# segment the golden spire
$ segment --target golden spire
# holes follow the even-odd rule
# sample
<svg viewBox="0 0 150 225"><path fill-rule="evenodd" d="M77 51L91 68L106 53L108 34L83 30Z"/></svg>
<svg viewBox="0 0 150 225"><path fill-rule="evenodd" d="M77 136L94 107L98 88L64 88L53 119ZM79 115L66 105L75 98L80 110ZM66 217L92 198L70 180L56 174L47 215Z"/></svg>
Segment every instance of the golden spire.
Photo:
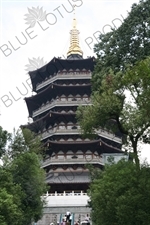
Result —
<svg viewBox="0 0 150 225"><path fill-rule="evenodd" d="M73 21L72 28L70 32L70 45L69 49L67 53L67 58L70 55L80 55L82 58L83 53L79 45L79 32L76 27L77 23L75 16L75 5L74 8L74 16Z"/></svg>

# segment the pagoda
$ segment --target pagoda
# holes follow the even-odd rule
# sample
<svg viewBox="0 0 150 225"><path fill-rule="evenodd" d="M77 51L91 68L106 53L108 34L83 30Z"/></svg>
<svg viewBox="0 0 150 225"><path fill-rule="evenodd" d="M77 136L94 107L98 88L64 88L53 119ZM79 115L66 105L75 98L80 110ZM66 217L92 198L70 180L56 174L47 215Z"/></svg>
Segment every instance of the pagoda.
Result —
<svg viewBox="0 0 150 225"><path fill-rule="evenodd" d="M86 165L91 164L98 168L103 168L109 156L113 156L117 162L124 154L121 150L122 141L120 134L114 134L109 131L100 129L96 131L96 138L94 139L83 138L80 127L76 118L76 111L79 105L85 106L92 104L90 96L91 94L91 84L92 72L94 69L95 61L94 57L83 58L83 53L79 44L79 32L77 28L76 18L74 16L72 28L70 32L70 45L66 59L58 58L54 57L51 61L41 68L34 71L29 72L33 90L36 94L30 97L24 98L29 112L29 116L33 121L25 126L28 128L39 136L46 150L46 154L41 166L46 170L46 181L50 187L49 193L53 193L57 191L57 193L70 192L77 192L79 191L86 192L90 182L89 172Z"/></svg>

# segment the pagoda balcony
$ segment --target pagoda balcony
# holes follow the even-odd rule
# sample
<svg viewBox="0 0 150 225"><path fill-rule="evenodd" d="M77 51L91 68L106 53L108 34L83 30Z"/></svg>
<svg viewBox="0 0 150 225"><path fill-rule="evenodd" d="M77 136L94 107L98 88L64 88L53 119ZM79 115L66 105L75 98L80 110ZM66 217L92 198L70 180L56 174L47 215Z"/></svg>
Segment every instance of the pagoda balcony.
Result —
<svg viewBox="0 0 150 225"><path fill-rule="evenodd" d="M91 163L89 164L95 164L104 165L104 159L102 158L94 158L90 157L90 158L85 156L84 158L78 158L78 156L74 157L76 158L72 157L68 158L63 157L65 158L50 158L42 162L42 166L40 167L44 168L50 165L71 165L73 164L78 165Z"/></svg>
<svg viewBox="0 0 150 225"><path fill-rule="evenodd" d="M110 162L109 160L112 156L114 161L116 164L119 160L123 159L127 161L128 161L129 156L124 154L125 153L104 153L101 155L97 156L86 154L88 155L81 155L83 156L76 154L78 155L69 155L69 157L68 158L62 155L61 154L61 159L60 157L59 159L60 155L56 157L58 157L58 158L50 157L43 161L41 167L44 168L50 165L61 165L61 164L65 165L69 165L73 164L78 165L91 163L89 164L98 164L104 166L102 165L109 164Z"/></svg>
<svg viewBox="0 0 150 225"><path fill-rule="evenodd" d="M49 129L44 132L38 135L41 136L41 140L43 140L48 138L54 135L76 135L80 133L80 129L79 128L75 129L68 129L64 128L58 129L60 128L56 128L52 129Z"/></svg>
<svg viewBox="0 0 150 225"><path fill-rule="evenodd" d="M57 75L50 78L46 80L39 84L38 83L36 87L36 91L37 91L46 86L52 83L57 80L65 80L67 79L72 80L76 80L77 78L77 80L81 79L79 80L84 79L91 79L92 77L92 76L91 72L86 73L80 72L76 72L76 74L72 73L65 74L61 73L57 74Z"/></svg>
<svg viewBox="0 0 150 225"><path fill-rule="evenodd" d="M33 115L31 116L35 117L41 114L42 113L47 112L45 111L49 110L54 107L61 106L73 106L84 105L82 106L89 104L87 105L91 105L91 100L87 100L83 99L82 101L82 99L73 101L72 99L69 99L65 101L59 100L55 100L52 102L48 103L44 105L40 108L34 111L33 110Z"/></svg>
<svg viewBox="0 0 150 225"><path fill-rule="evenodd" d="M41 140L44 140L52 136L57 135L76 135L81 134L81 131L80 126L76 126L76 127L72 129L71 127L59 128L58 127L56 128L49 129L38 135L41 137ZM117 143L122 144L122 138L121 138L110 132L105 130L100 129L96 131L95 130L95 134L96 134L101 137L108 139Z"/></svg>

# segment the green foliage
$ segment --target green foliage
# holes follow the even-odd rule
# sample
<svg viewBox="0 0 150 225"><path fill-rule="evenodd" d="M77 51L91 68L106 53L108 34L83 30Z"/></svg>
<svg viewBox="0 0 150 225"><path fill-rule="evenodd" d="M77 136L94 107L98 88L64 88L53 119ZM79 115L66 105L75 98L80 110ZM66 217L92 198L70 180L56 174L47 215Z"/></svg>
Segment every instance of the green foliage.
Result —
<svg viewBox="0 0 150 225"><path fill-rule="evenodd" d="M24 213L24 219L25 219L24 223L28 225L32 218L36 221L41 217L42 210L43 206L43 202L41 201L41 197L46 190L45 188L44 177L44 173L45 172L40 169L40 164L38 156L33 152L25 152L19 156L15 159L14 159L12 167L12 172L14 180L14 182L20 185L24 195L21 200L22 205L21 206Z"/></svg>
<svg viewBox="0 0 150 225"><path fill-rule="evenodd" d="M150 33L150 0L142 0L137 4L133 4L130 12L120 27L106 34L101 34L99 37L99 43L95 45L94 51L97 55L97 61L92 78L92 85L93 91L92 96L93 106L83 108L79 108L77 115L84 133L88 135L93 134L97 128L101 127L107 129L117 129L127 136L127 147L131 146L134 154L133 155L137 165L139 165L137 145L141 141L148 143L150 143L150 112L149 114L150 103L149 99L150 93L150 39L149 41ZM131 96L127 99L128 94Z"/></svg>
<svg viewBox="0 0 150 225"><path fill-rule="evenodd" d="M23 194L23 193L20 186L18 184L14 183L12 174L9 167L2 167L1 165L0 170L0 224L8 225L6 224L16 225L20 225L23 217L21 206L21 201L20 199Z"/></svg>
<svg viewBox="0 0 150 225"><path fill-rule="evenodd" d="M34 152L40 157L43 153L44 149L42 147L40 139L36 137L34 133L27 129L22 129L24 130L19 130L15 131L15 129L12 136L12 142L11 140L10 146L9 157L10 155L12 159L13 158L17 157L21 154L19 153L24 153L30 151L30 152Z"/></svg>
<svg viewBox="0 0 150 225"><path fill-rule="evenodd" d="M115 74L110 70L109 75L105 75L101 81L101 85L99 91L92 93L92 106L80 107L77 113L77 117L81 126L83 133L89 135L94 132L99 128L108 129L115 133L118 130L128 138L126 139L128 146L131 144L134 155L137 165L139 164L138 156L138 152L137 145L139 141L146 141L150 134L150 111L149 113L150 103L149 99L150 93L150 59L149 57L137 63L132 67L127 68L126 72L119 72Z"/></svg>
<svg viewBox="0 0 150 225"><path fill-rule="evenodd" d="M5 152L5 147L7 142L10 138L10 134L5 130L4 131L0 125L0 159Z"/></svg>
<svg viewBox="0 0 150 225"><path fill-rule="evenodd" d="M40 164L42 158L40 152L41 154L41 143L39 139L35 139L33 134L29 130L25 129L23 133L19 130L12 135L8 147L6 157L4 157L4 164L0 168L0 213L1 211L0 220L0 224L7 225L7 224L16 225L30 225L32 221L36 221L40 219L42 215L43 206L44 202L41 197L46 190L45 177L45 173Z"/></svg>
<svg viewBox="0 0 150 225"><path fill-rule="evenodd" d="M130 12L127 17L123 22L121 26L117 29L105 34L101 34L99 38L99 43L95 45L95 52L98 58L94 73L93 74L93 89L98 90L101 83L101 80L104 74L108 74L111 68L115 73L119 71L123 71L128 65L132 66L138 61L145 59L146 57L150 55L150 43L149 39L150 35L150 0L142 0L137 4L133 4Z"/></svg>
<svg viewBox="0 0 150 225"><path fill-rule="evenodd" d="M149 224L150 218L150 176L149 178L150 168L147 166L142 166L138 171L136 165L130 162L126 162L122 160L117 163L118 164L107 165L104 171L99 173L98 178L95 178L91 184L89 191L89 195L91 200L90 205L92 208L92 219L95 225L108 225L110 224L115 225L117 224L122 225L128 224L129 225L137 224L135 225L145 225Z"/></svg>
<svg viewBox="0 0 150 225"><path fill-rule="evenodd" d="M14 200L14 196L12 194L8 194L8 193L5 189L1 189L0 192L0 213L1 211L0 218L0 224L3 225L11 224L12 225L20 225L21 218L22 214L21 214L19 209L18 206L18 202L17 204Z"/></svg>

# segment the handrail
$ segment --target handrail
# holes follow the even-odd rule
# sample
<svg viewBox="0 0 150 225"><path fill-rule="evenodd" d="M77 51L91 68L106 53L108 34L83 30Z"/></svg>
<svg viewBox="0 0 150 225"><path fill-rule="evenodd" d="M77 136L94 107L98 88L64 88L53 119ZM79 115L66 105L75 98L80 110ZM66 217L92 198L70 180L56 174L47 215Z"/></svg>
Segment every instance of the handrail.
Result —
<svg viewBox="0 0 150 225"><path fill-rule="evenodd" d="M82 73L76 74L72 73L60 75L61 74L58 74L54 76L53 77L46 80L39 84L37 84L36 88L36 92L37 91L42 88L51 83L57 80L66 79L91 79L92 76L90 71L88 74L85 74L81 72Z"/></svg>
<svg viewBox="0 0 150 225"><path fill-rule="evenodd" d="M78 191L79 192L75 191L68 192L64 191L63 193L57 193L57 191L56 191L53 193L48 193L48 192L44 195L43 196L43 197L54 196L87 196L87 193L82 191L82 189L80 192Z"/></svg>
<svg viewBox="0 0 150 225"><path fill-rule="evenodd" d="M64 128L62 129L57 128L49 129L38 135L41 136L42 140L43 140L54 135L71 134L81 134L81 129L78 125L77 129L68 129ZM95 133L102 137L109 139L121 144L122 142L122 138L119 137L115 135L114 134L104 130L100 129L95 132Z"/></svg>
<svg viewBox="0 0 150 225"><path fill-rule="evenodd" d="M93 157L88 158L84 157L85 158L75 158L77 159L67 158L69 159L65 158L60 159L50 158L48 159L43 162L42 161L42 166L41 166L42 168L46 167L50 165L61 164L68 164L66 165L73 164L80 164L84 163L85 165L85 163L89 164L88 163L104 165L104 159L100 158L91 158Z"/></svg>
<svg viewBox="0 0 150 225"><path fill-rule="evenodd" d="M82 100L71 101L73 100L68 101L70 100L63 101L59 100L56 100L52 102L48 103L44 105L40 108L34 111L33 112L33 117L37 116L42 113L46 111L47 110L49 110L54 107L59 106L65 106L63 105L72 106L77 105L78 107L79 103L81 105L88 105L86 104L90 105L91 103L91 101L90 100L86 100L82 99L84 100L80 99Z"/></svg>

